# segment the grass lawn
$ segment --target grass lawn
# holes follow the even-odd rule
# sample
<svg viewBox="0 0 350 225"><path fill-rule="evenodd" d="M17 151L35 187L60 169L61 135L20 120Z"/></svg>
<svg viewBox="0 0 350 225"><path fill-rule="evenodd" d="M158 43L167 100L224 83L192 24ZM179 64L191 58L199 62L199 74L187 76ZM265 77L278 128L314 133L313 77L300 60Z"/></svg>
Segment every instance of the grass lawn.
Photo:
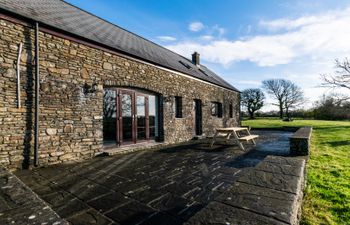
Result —
<svg viewBox="0 0 350 225"><path fill-rule="evenodd" d="M241 123L245 126L260 127L303 126L312 126L314 129L312 136L310 158L307 165L307 184L303 204L302 220L300 224L350 224L350 122L340 121L304 120L295 120L292 122L286 122L276 119L267 119L246 120Z"/></svg>

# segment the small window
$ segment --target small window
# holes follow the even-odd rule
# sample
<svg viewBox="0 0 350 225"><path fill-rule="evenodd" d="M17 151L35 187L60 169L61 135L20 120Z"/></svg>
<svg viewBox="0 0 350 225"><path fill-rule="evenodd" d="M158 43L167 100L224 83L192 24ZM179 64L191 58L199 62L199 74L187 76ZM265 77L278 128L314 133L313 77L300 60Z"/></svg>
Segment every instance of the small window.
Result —
<svg viewBox="0 0 350 225"><path fill-rule="evenodd" d="M231 103L229 106L229 117L232 118L233 118L233 106Z"/></svg>
<svg viewBox="0 0 350 225"><path fill-rule="evenodd" d="M209 76L204 70L200 69L199 69L204 75Z"/></svg>
<svg viewBox="0 0 350 225"><path fill-rule="evenodd" d="M182 61L179 61L182 65L188 69L192 69L192 67L188 64Z"/></svg>
<svg viewBox="0 0 350 225"><path fill-rule="evenodd" d="M212 102L211 105L211 115L214 116L221 118L222 116L222 103L218 102Z"/></svg>
<svg viewBox="0 0 350 225"><path fill-rule="evenodd" d="M178 118L182 118L182 97L176 96L175 97L175 117Z"/></svg>

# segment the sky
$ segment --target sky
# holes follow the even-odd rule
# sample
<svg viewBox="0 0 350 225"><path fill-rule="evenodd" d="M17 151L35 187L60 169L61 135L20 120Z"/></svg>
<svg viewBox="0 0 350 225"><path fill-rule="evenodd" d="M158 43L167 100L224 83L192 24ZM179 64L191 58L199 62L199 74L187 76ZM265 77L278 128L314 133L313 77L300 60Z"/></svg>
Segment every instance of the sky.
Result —
<svg viewBox="0 0 350 225"><path fill-rule="evenodd" d="M333 74L335 70L335 59L350 58L350 0L289 0L219 0L215 1L209 0L112 0L66 0L66 1L158 44L189 58L194 51L200 52L201 64L205 65L241 91L248 88L261 88L261 81L278 78L291 80L303 89L307 101L303 107L308 108L325 93L331 93L333 89L320 87L321 81L320 74ZM268 96L264 111L278 109L271 104L273 100ZM334 91L346 93L346 89Z"/></svg>

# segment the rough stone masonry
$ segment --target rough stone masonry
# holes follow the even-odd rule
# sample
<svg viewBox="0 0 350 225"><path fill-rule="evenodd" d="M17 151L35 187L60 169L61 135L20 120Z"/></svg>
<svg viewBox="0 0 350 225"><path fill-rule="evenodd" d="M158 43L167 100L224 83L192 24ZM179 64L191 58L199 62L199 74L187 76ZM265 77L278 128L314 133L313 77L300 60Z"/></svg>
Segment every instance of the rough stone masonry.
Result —
<svg viewBox="0 0 350 225"><path fill-rule="evenodd" d="M216 126L237 125L239 120L239 93L146 63L99 49L44 32L39 31L40 75L39 157L40 165L54 164L69 161L86 159L94 156L103 149L103 87L120 87L139 88L155 92L167 96L181 96L183 100L183 118L176 118L173 108L174 98L164 104L164 143L176 143L185 141L193 138L194 130L193 99L200 99L202 103L202 110L203 132L206 136L211 134ZM2 18L0 22L0 163L8 168L19 168L26 164L32 164L34 125L34 85L35 63L34 29L32 25ZM23 51L21 55L21 107L17 109L17 100L16 93L17 89L16 68L18 49L19 43L23 43ZM222 102L224 111L222 118L211 116L210 105L211 101ZM82 88L85 83L90 85L96 82L98 90L94 93L84 94ZM229 116L229 105L234 105L233 118Z"/></svg>

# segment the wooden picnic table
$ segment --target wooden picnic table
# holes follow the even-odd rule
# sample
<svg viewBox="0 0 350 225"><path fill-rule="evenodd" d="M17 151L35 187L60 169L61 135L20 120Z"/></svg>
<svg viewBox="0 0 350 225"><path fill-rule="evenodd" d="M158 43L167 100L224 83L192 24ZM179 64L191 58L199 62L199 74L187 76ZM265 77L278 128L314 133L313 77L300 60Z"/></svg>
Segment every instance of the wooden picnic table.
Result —
<svg viewBox="0 0 350 225"><path fill-rule="evenodd" d="M242 150L245 150L243 144L242 145L241 141L245 141L247 142L251 140L254 145L256 144L254 140L254 139L259 137L259 135L251 135L249 129L246 127L228 127L224 128L216 128L215 134L210 144L210 147L212 147L217 139L218 137L222 137L226 139L226 142L229 141L232 136L233 138L233 140L236 141L239 146ZM245 134L245 136L243 136L242 132L246 133Z"/></svg>

